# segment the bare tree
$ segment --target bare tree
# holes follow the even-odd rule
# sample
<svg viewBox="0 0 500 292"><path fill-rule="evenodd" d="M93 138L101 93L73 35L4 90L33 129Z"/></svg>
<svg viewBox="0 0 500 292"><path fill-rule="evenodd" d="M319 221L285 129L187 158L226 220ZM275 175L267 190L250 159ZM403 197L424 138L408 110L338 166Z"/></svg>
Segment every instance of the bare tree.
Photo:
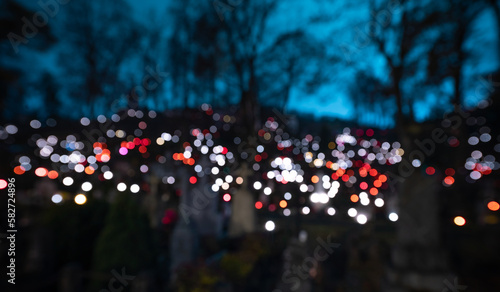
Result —
<svg viewBox="0 0 500 292"><path fill-rule="evenodd" d="M224 22L225 39L227 47L227 52L236 77L241 94L239 107L240 113L239 117L246 135L252 135L256 126L256 121L258 121L258 94L259 90L257 80L257 61L264 46L263 42L267 23L273 11L277 5L277 1L273 0L258 0L244 3L226 15Z"/></svg>
<svg viewBox="0 0 500 292"><path fill-rule="evenodd" d="M65 19L65 29L60 37L63 43L60 58L65 74L69 76L66 91L67 95L76 102L85 101L83 106L87 108L86 114L94 115L97 101L101 99L104 103L102 111L110 104L112 98L124 92L127 84L120 77L120 72L126 62L131 57L131 53L136 51L141 33L141 27L133 20L129 7L125 1L116 2L112 5L106 5L100 2L91 1L75 0L68 7L68 12Z"/></svg>
<svg viewBox="0 0 500 292"><path fill-rule="evenodd" d="M297 30L279 36L273 44L264 52L258 63L259 67L258 73L259 77L259 82L263 85L261 91L262 99L267 101L271 100L280 105L284 113L290 98L292 89L297 89L302 91L302 93L312 93L327 81L326 71L328 71L331 59L326 55L326 51L323 43L316 39L311 35L301 30Z"/></svg>
<svg viewBox="0 0 500 292"><path fill-rule="evenodd" d="M42 26L36 26L32 23L34 12L17 2L18 1L8 0L0 3L0 8L3 12L0 18L0 109L0 118L12 118L21 116L26 114L22 106L27 90L29 86L27 77L31 75L34 68L31 66L25 66L26 62L25 58L27 54L34 54L51 49L56 42L53 31L53 28L49 23Z"/></svg>

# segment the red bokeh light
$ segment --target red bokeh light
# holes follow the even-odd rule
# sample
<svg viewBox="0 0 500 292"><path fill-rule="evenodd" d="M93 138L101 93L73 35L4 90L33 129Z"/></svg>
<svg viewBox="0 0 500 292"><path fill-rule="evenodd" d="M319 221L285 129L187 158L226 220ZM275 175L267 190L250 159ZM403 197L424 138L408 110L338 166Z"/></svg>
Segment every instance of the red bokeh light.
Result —
<svg viewBox="0 0 500 292"><path fill-rule="evenodd" d="M454 182L455 181L453 177L449 176L448 176L444 179L444 183L447 185L452 185Z"/></svg>

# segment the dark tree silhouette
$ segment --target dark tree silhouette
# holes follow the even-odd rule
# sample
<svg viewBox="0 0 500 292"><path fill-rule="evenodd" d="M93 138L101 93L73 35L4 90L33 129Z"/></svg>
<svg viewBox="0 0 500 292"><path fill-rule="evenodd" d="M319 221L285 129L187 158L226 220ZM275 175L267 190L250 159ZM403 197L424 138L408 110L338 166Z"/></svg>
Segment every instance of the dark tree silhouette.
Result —
<svg viewBox="0 0 500 292"><path fill-rule="evenodd" d="M106 5L102 3L79 0L75 0L69 5L65 21L65 29L60 37L62 49L60 56L60 63L67 77L65 84L65 93L75 101L80 103L81 108L87 108L83 113L93 116L101 101L100 113L105 112L112 102L113 98L123 94L128 87L126 82L120 78L120 73L128 60L137 50L142 28L131 17L130 9L125 1L116 2L112 5Z"/></svg>
<svg viewBox="0 0 500 292"><path fill-rule="evenodd" d="M56 42L50 23L40 27L33 25L32 20L35 12L18 3L17 1L9 0L0 3L0 8L3 12L0 17L0 109L0 119L4 118L4 113L9 119L21 117L14 115L24 115L22 106L26 92L26 78L27 73L23 58L26 54L39 52L47 50Z"/></svg>
<svg viewBox="0 0 500 292"><path fill-rule="evenodd" d="M329 61L323 44L311 35L301 30L297 30L279 36L273 44L262 54L264 56L258 61L259 69L258 74L261 85L262 99L265 102L270 100L279 105L284 113L293 89L298 89L305 93L312 93L328 80L325 71L328 71Z"/></svg>
<svg viewBox="0 0 500 292"><path fill-rule="evenodd" d="M239 105L239 121L241 122L244 136L253 135L258 119L258 97L259 89L257 77L257 61L263 48L263 40L267 24L272 13L277 5L277 1L273 0L260 0L246 3L227 14L224 23L225 39L227 46L227 51L225 52L229 57L241 93L241 97Z"/></svg>

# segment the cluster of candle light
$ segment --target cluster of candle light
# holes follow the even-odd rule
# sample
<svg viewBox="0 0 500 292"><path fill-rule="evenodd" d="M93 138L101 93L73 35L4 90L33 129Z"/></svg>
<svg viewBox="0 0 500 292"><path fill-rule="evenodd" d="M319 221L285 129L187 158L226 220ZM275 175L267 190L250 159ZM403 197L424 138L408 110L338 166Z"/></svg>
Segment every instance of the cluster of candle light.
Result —
<svg viewBox="0 0 500 292"><path fill-rule="evenodd" d="M201 177L210 176L212 192L220 192L223 202L231 202L232 192L247 179L251 180L253 189L261 194L254 207L259 210L266 208L272 213L280 208L282 216L323 212L331 216L339 213L333 201L341 189L347 195L352 206L346 210L346 215L353 218L360 224L364 224L370 220L374 209L386 206L387 218L392 221L399 220L395 207L388 208L386 202L388 177L380 172L376 167L389 167L400 162L405 152L400 143L376 140L373 129L354 129L346 128L331 141L322 144L321 138L308 134L301 138L293 138L275 118L269 117L258 132L258 145L247 145L241 150L244 141L239 137L234 137L232 145L221 145L216 138L231 130L236 121L235 115L215 113L209 104L203 104L202 111L212 119L214 124L205 129L191 128L188 137L181 141L182 132L176 129L173 133L163 132L146 138L148 125L143 118L147 116L141 111L129 110L125 116L112 115L111 122L103 115L97 117L98 124L113 123L113 127L105 128L93 143L78 138L73 133L60 138L53 134L45 136L33 134L30 141L35 149L34 154L46 162L33 161L37 159L24 154L18 158L13 170L18 175L33 171L36 176L60 181L63 186L72 187L76 180L83 181L74 199L77 204L85 204L87 192L91 191L96 181L112 180L115 176L108 164L116 157L139 154L145 161L154 156L154 163L180 163L193 170L194 175L187 178L191 184L196 184ZM474 150L466 161L465 169L469 170L470 179L477 180L499 168L494 155L485 155L479 150ZM259 176L244 177L231 173L231 165L237 165L242 161L247 161ZM117 192L139 193L144 188L136 182L128 184L122 180L115 180ZM136 128L128 135L124 129L114 129L123 120L129 118L139 119ZM467 140L470 145L491 141L491 136L484 129L478 137L472 136ZM0 139L6 139L19 131L13 124L0 128ZM443 182L444 186L451 186L455 181L453 168L447 168ZM162 183L173 184L184 179L175 175L162 177ZM279 192L279 185L296 184L296 192ZM151 173L150 162L144 162L138 167L141 174ZM60 203L66 198L64 194L58 193L51 196L54 203ZM300 200L300 204L296 206L291 202L293 196L306 196L308 200ZM85 129L93 122L84 116L79 122ZM42 129L41 121L33 120L30 124L33 129ZM495 211L499 209L495 201L488 203L488 209ZM170 156L164 156L165 149L178 149ZM434 167L426 167L427 175L435 175ZM146 114L151 119L158 117L154 110ZM200 162L202 156L207 156L209 164ZM495 151L500 152L500 144L496 144ZM419 167L420 163L413 161L413 166ZM56 121L50 120L53 127ZM328 145L323 150L321 145Z"/></svg>

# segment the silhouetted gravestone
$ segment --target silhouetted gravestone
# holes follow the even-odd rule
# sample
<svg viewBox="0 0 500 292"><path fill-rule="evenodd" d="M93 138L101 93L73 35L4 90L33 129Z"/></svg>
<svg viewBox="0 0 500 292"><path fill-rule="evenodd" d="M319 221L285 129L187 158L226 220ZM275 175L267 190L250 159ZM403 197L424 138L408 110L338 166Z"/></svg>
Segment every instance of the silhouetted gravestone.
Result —
<svg viewBox="0 0 500 292"><path fill-rule="evenodd" d="M241 167L237 170L235 174L243 178L243 182L239 190L232 196L232 208L229 229L229 236L236 237L255 231L255 220L254 199L248 188L248 177L254 172L249 169L247 163L242 163Z"/></svg>
<svg viewBox="0 0 500 292"><path fill-rule="evenodd" d="M179 211L181 215L173 231L170 248L171 260L170 269L172 273L183 264L191 262L195 259L195 253L197 237L193 227L193 220L192 215L195 210L192 203L193 195L189 191L189 186L188 182L187 171L185 168L180 168L182 186L181 187L180 209Z"/></svg>
<svg viewBox="0 0 500 292"><path fill-rule="evenodd" d="M349 236L345 247L348 249L348 258L346 276L346 291L361 292L367 292L384 291L381 284L383 279L384 267L381 257L383 256L383 252L380 248L379 243L374 233L371 225L365 225L365 228L360 231L362 232L355 232Z"/></svg>
<svg viewBox="0 0 500 292"><path fill-rule="evenodd" d="M149 179L150 185L150 192L144 199L143 203L146 210L148 214L150 221L150 226L154 228L158 227L161 218L162 210L160 210L160 204L157 191L159 182L159 178L155 174L151 174Z"/></svg>
<svg viewBox="0 0 500 292"><path fill-rule="evenodd" d="M310 261L305 259L309 256L307 252L306 243L296 238L292 238L283 253L283 269L278 280L277 289L272 291L281 292L307 292L312 291L310 274L308 268L311 268Z"/></svg>
<svg viewBox="0 0 500 292"><path fill-rule="evenodd" d="M191 191L191 195L194 201L192 202L195 210L192 214L198 236L214 236L216 237L220 235L222 231L222 218L218 211L219 194L212 191L211 187L214 182L214 180L206 174L202 177L198 178L198 182L194 186ZM211 163L207 155L203 155L198 162L203 169L211 169Z"/></svg>
<svg viewBox="0 0 500 292"><path fill-rule="evenodd" d="M401 184L399 192L399 219L397 223L397 242L392 251L393 268L389 270L388 276L393 288L391 291L443 291L445 281L448 275L447 253L443 248L439 235L438 212L439 205L438 196L439 181L432 176L427 176L418 169Z"/></svg>
<svg viewBox="0 0 500 292"><path fill-rule="evenodd" d="M179 210L179 219L174 229L172 237L171 253L172 259L171 266L171 270L174 271L182 264L192 262L198 256L195 252L198 248L200 237L217 237L221 234L222 228L222 219L217 209L219 197L219 195L211 190L212 183L211 178L206 175L198 179L197 183L193 185L189 183L189 176L186 168L180 168L180 179L182 183ZM204 169L210 169L211 163L205 155L199 160L199 164Z"/></svg>

